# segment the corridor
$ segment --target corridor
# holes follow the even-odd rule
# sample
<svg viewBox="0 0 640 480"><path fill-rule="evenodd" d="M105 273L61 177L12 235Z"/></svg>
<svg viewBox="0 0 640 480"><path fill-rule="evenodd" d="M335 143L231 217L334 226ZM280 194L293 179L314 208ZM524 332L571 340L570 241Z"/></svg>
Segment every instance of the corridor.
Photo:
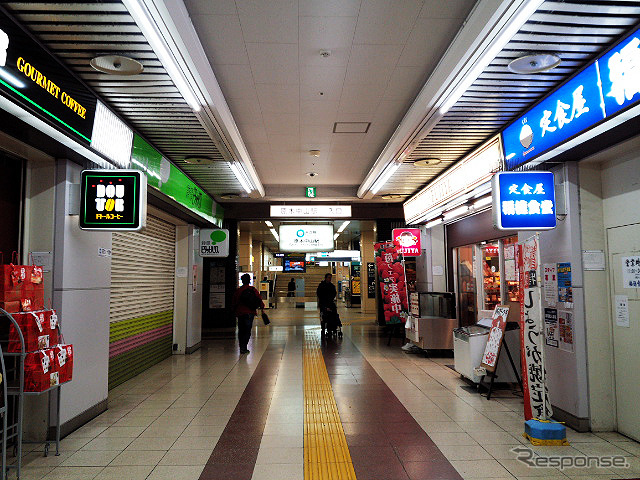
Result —
<svg viewBox="0 0 640 480"><path fill-rule="evenodd" d="M282 308L269 311L273 325L254 328L249 355L239 356L236 340L230 336L209 340L193 355L173 356L110 392L108 411L62 440L62 455L44 458L41 452L27 453L23 465L24 479L105 480L300 480L333 479L349 480L514 479L611 479L640 477L640 445L620 435L567 432L571 447L534 448L537 454L548 455L558 451L565 455L623 455L631 468L615 470L592 468L580 469L530 468L516 459L512 447L524 446L521 398L503 389L490 402L477 394L448 367L452 359L403 354L397 337L389 347L371 318L347 309L339 311L345 326L343 339L321 341L316 309Z"/></svg>

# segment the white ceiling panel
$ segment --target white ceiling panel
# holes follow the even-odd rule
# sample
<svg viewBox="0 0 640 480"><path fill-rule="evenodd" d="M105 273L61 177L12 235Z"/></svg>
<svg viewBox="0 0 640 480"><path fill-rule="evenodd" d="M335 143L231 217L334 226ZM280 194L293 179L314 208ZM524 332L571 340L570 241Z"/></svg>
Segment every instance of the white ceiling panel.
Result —
<svg viewBox="0 0 640 480"><path fill-rule="evenodd" d="M386 85L389 81L391 77L392 71L391 69L381 69L379 65L372 64L368 65L350 64L347 68L344 85Z"/></svg>
<svg viewBox="0 0 640 480"><path fill-rule="evenodd" d="M350 16L357 17L360 9L361 0L324 0L320 1L316 0L299 0L299 13L301 17L306 16Z"/></svg>
<svg viewBox="0 0 640 480"><path fill-rule="evenodd" d="M330 144L332 139L332 130L333 122L328 122L323 125L307 125L303 124L301 125L300 144L303 145L315 143L322 144Z"/></svg>
<svg viewBox="0 0 640 480"><path fill-rule="evenodd" d="M438 61L447 48L451 40L458 31L458 27L455 22L440 21L429 18L419 18L409 36L406 47L403 51L398 62L398 66L419 66L425 68L425 72L430 72Z"/></svg>
<svg viewBox="0 0 640 480"><path fill-rule="evenodd" d="M450 19L464 19L472 9L475 3L475 0L446 0L446 8L443 8L443 4L442 0L426 0L419 15L419 18Z"/></svg>
<svg viewBox="0 0 640 480"><path fill-rule="evenodd" d="M251 65L251 71L253 75L253 79L256 84L298 84L300 80L299 67L297 64L278 65L277 67L267 64L260 63Z"/></svg>
<svg viewBox="0 0 640 480"><path fill-rule="evenodd" d="M338 101L330 101L322 100L318 101L302 100L300 104L300 120L302 125L322 125L320 126L332 125L336 117L338 111L339 103Z"/></svg>
<svg viewBox="0 0 640 480"><path fill-rule="evenodd" d="M292 152L294 151L300 153L299 135L295 134L292 135L288 134L273 134L269 136L269 142L271 146L272 152Z"/></svg>
<svg viewBox="0 0 640 480"><path fill-rule="evenodd" d="M311 66L307 65L301 67L300 76L300 98L304 100L321 101L339 101L342 93L342 89L346 72L346 67L326 66Z"/></svg>
<svg viewBox="0 0 640 480"><path fill-rule="evenodd" d="M268 144L268 134L262 121L258 123L244 124L237 124L238 128L240 132L244 137L251 138L254 143Z"/></svg>
<svg viewBox="0 0 640 480"><path fill-rule="evenodd" d="M372 127L370 130L380 124L386 125L390 124L397 125L404 115L407 108L407 102L404 100L383 100L380 103L372 119Z"/></svg>
<svg viewBox="0 0 640 480"><path fill-rule="evenodd" d="M266 132L270 135L275 134L281 134L285 135L290 134L298 134L300 122L299 114L295 113L264 113L263 118Z"/></svg>
<svg viewBox="0 0 640 480"><path fill-rule="evenodd" d="M384 100L397 100L404 101L415 98L421 88L427 79L427 77L424 67L397 67L393 72L384 95Z"/></svg>
<svg viewBox="0 0 640 480"><path fill-rule="evenodd" d="M367 134L353 133L337 133L332 135L331 152L343 152L347 151L352 152L357 152L359 149L362 142Z"/></svg>
<svg viewBox="0 0 640 480"><path fill-rule="evenodd" d="M422 8L424 2L421 0L363 0L359 12L359 18L377 17L378 18L391 18L397 15L404 17L409 17L416 18L419 14Z"/></svg>
<svg viewBox="0 0 640 480"><path fill-rule="evenodd" d="M192 1L186 2L192 17L196 15L237 15L237 10L235 0L216 0L215 2L209 1Z"/></svg>
<svg viewBox="0 0 640 480"><path fill-rule="evenodd" d="M270 65L273 67L280 65L296 65L298 62L298 45L295 43L291 44L283 43L246 43L246 47L249 57L251 65L262 64Z"/></svg>
<svg viewBox="0 0 640 480"><path fill-rule="evenodd" d="M240 22L245 42L250 43L288 43L295 44L298 40L298 18L296 9L281 15L270 15L258 16L240 15Z"/></svg>
<svg viewBox="0 0 640 480"><path fill-rule="evenodd" d="M343 88L343 92L340 103L339 112L347 114L353 113L358 114L373 114L375 111L384 93L385 86L373 86L371 85L366 88L356 85L348 85Z"/></svg>
<svg viewBox="0 0 640 480"><path fill-rule="evenodd" d="M256 87L262 112L277 113L299 113L299 87L296 85L257 84Z"/></svg>
<svg viewBox="0 0 640 480"><path fill-rule="evenodd" d="M245 64L249 63L245 44L239 19L236 15L193 15L192 21L197 31L202 43L209 46L205 51L208 55L209 61L213 64Z"/></svg>
<svg viewBox="0 0 640 480"><path fill-rule="evenodd" d="M381 68L389 68L395 66L399 59L403 49L404 45L358 45L354 44L352 48L349 60L349 65L377 65Z"/></svg>
<svg viewBox="0 0 640 480"><path fill-rule="evenodd" d="M252 124L258 122L262 122L260 105L258 100L257 93L255 93L251 96L238 98L231 98L227 99L230 108L233 113L234 118L237 124ZM244 142L251 141L251 138L247 138Z"/></svg>
<svg viewBox="0 0 640 480"><path fill-rule="evenodd" d="M297 12L298 6L298 0L271 0L267 1L263 0L237 0L236 3L237 10L239 15L265 16L272 15L276 16L281 15L286 15L293 10ZM212 1L210 0L202 0L205 1Z"/></svg>
<svg viewBox="0 0 640 480"><path fill-rule="evenodd" d="M346 49L351 45L356 27L357 17L315 16L306 16L299 19L299 42L302 48L310 48L331 50L341 48Z"/></svg>
<svg viewBox="0 0 640 480"><path fill-rule="evenodd" d="M378 45L382 44L401 45L405 44L416 19L415 15L410 16L399 12L396 12L390 16L379 17L375 16L365 17L359 16L355 34L354 43L359 44L367 44Z"/></svg>

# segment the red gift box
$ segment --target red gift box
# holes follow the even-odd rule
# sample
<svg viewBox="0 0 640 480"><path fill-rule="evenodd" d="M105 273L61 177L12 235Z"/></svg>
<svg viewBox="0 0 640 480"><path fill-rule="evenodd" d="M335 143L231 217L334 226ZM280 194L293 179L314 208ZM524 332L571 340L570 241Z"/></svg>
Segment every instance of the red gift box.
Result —
<svg viewBox="0 0 640 480"><path fill-rule="evenodd" d="M21 303L18 299L18 301L7 301L1 302L0 300L0 308L1 308L9 313L14 314L12 313L20 312L21 308Z"/></svg>
<svg viewBox="0 0 640 480"><path fill-rule="evenodd" d="M53 386L58 385L60 382L55 359L56 353L54 349L47 349L30 353L25 356L24 375L24 391L29 392L41 392L48 389Z"/></svg>
<svg viewBox="0 0 640 480"><path fill-rule="evenodd" d="M33 266L27 265L4 264L6 265L0 265L1 282L0 280L0 290L7 291L11 289L22 285L23 284L30 284L33 271Z"/></svg>
<svg viewBox="0 0 640 480"><path fill-rule="evenodd" d="M55 310L39 310L41 311L15 313L12 315L18 324L23 335L25 346L25 352L31 352L46 349L52 347L58 343L58 318ZM8 351L12 353L20 352L21 346L18 332L13 324L10 325Z"/></svg>
<svg viewBox="0 0 640 480"><path fill-rule="evenodd" d="M69 344L59 344L54 349L56 353L56 368L59 373L59 382L64 383L72 380L73 368L73 345Z"/></svg>
<svg viewBox="0 0 640 480"><path fill-rule="evenodd" d="M44 283L36 284L30 284L25 284L22 288L22 292L20 300L23 303L22 308L23 311L31 311L40 310L44 309ZM25 300L29 300L30 309L25 308L24 303Z"/></svg>

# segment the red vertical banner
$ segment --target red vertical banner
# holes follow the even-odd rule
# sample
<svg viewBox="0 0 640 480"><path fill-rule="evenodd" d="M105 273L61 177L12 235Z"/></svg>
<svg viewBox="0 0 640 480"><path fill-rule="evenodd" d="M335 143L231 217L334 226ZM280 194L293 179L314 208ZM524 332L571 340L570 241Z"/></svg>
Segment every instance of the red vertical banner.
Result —
<svg viewBox="0 0 640 480"><path fill-rule="evenodd" d="M526 372L526 366L527 364L525 346L525 313L523 301L524 299L524 291L526 276L524 271L523 254L523 244L517 244L515 249L516 257L516 263L518 271L519 287L520 319L520 341L521 363L522 370L521 377L523 388L524 414L525 420L532 419L532 416L528 380L528 376Z"/></svg>
<svg viewBox="0 0 640 480"><path fill-rule="evenodd" d="M408 317L408 298L403 255L400 252L398 247L392 242L382 242L374 244L377 271L381 297L383 303L385 323L392 324L405 323Z"/></svg>

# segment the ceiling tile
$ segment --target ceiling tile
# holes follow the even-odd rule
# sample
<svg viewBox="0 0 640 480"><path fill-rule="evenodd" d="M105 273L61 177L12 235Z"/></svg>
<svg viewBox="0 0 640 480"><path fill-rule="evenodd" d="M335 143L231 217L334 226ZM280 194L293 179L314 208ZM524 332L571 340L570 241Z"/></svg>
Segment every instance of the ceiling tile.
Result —
<svg viewBox="0 0 640 480"><path fill-rule="evenodd" d="M311 101L305 100L300 102L300 120L303 125L332 125L335 120L337 114L339 103L338 101Z"/></svg>
<svg viewBox="0 0 640 480"><path fill-rule="evenodd" d="M299 16L357 16L359 12L361 0L324 0L320 1L316 0L299 0Z"/></svg>
<svg viewBox="0 0 640 480"><path fill-rule="evenodd" d="M280 16L267 15L263 16L252 16L240 15L240 21L245 42L250 43L297 43L298 39L298 17L295 11L288 14Z"/></svg>
<svg viewBox="0 0 640 480"><path fill-rule="evenodd" d="M252 76L252 71L249 65L214 65L214 72L226 99L239 98L255 97L256 93L254 82Z"/></svg>
<svg viewBox="0 0 640 480"><path fill-rule="evenodd" d="M396 65L403 49L403 45L353 45L349 59L349 65L377 65L381 68L388 68Z"/></svg>
<svg viewBox="0 0 640 480"><path fill-rule="evenodd" d="M248 59L240 23L236 15L196 15L192 17L192 21L209 59L212 64L248 64Z"/></svg>
<svg viewBox="0 0 640 480"><path fill-rule="evenodd" d="M418 19L410 34L405 47L398 63L399 66L420 66L431 71L435 66L457 33L462 24L462 20L439 20L425 19Z"/></svg>
<svg viewBox="0 0 640 480"><path fill-rule="evenodd" d="M339 113L350 114L373 114L379 104L384 88L379 88L372 86L366 90L359 86L352 85L344 87L339 108Z"/></svg>
<svg viewBox="0 0 640 480"><path fill-rule="evenodd" d="M356 17L299 17L299 42L302 47L314 48L318 50L324 49L329 50L349 47L352 43L356 26Z"/></svg>
<svg viewBox="0 0 640 480"><path fill-rule="evenodd" d="M436 18L441 19L452 18L465 19L470 12L476 2L475 0L447 0L447 8L442 8L442 0L425 0L424 5L419 15L420 18Z"/></svg>
<svg viewBox="0 0 640 480"><path fill-rule="evenodd" d="M300 119L297 113L292 114L288 113L283 114L279 113L264 113L263 118L266 132L270 135L274 134L297 135L299 134L299 129Z"/></svg>
<svg viewBox="0 0 640 480"><path fill-rule="evenodd" d="M260 120L260 123L250 124L237 124L239 130L245 142L250 142L254 144L259 143L268 143L268 136L264 126Z"/></svg>
<svg viewBox="0 0 640 480"><path fill-rule="evenodd" d="M320 52L326 48L324 47L308 46L300 45L299 62L301 66L310 66L310 65L322 67L336 66L340 66L344 67L348 64L351 51L351 44L348 45L331 48L331 55L328 57L321 57Z"/></svg>
<svg viewBox="0 0 640 480"><path fill-rule="evenodd" d="M392 18L397 15L404 17L415 18L418 16L422 8L423 0L363 0L359 12L360 17Z"/></svg>
<svg viewBox="0 0 640 480"><path fill-rule="evenodd" d="M237 0L236 3L238 14L242 15L265 16L271 15L276 16L280 15L284 16L298 9L297 0L271 0L267 1L261 0ZM201 0L204 1L211 1L209 0Z"/></svg>
<svg viewBox="0 0 640 480"><path fill-rule="evenodd" d="M273 134L269 136L269 143L271 148L272 154L279 154L282 152L295 152L300 153L299 138L297 134L293 135L289 134Z"/></svg>
<svg viewBox="0 0 640 480"><path fill-rule="evenodd" d="M366 134L336 134L338 133L332 135L331 152L345 152L343 151L357 152Z"/></svg>
<svg viewBox="0 0 640 480"><path fill-rule="evenodd" d="M251 124L260 123L262 120L262 114L259 101L256 93L253 96L244 98L226 98L236 123L247 124Z"/></svg>
<svg viewBox="0 0 640 480"><path fill-rule="evenodd" d="M299 69L297 64L276 65L278 66L266 64L255 64L250 67L256 84L298 84L300 79L299 76Z"/></svg>
<svg viewBox="0 0 640 480"><path fill-rule="evenodd" d="M297 44L272 43L267 44L263 43L247 43L246 47L249 58L252 65L263 64L272 65L295 65L298 61L298 48Z"/></svg>
<svg viewBox="0 0 640 480"><path fill-rule="evenodd" d="M302 144L317 142L321 144L330 144L331 140L333 122L329 122L324 125L301 125L300 142Z"/></svg>
<svg viewBox="0 0 640 480"><path fill-rule="evenodd" d="M361 15L358 19L354 40L354 44L369 44L373 45L390 44L405 44L417 17L402 15L397 13L391 16L377 17L364 17Z"/></svg>
<svg viewBox="0 0 640 480"><path fill-rule="evenodd" d="M206 0L186 0L185 4L189 13L192 17L195 15L233 15L237 14L235 0L217 0L213 2Z"/></svg>
<svg viewBox="0 0 640 480"><path fill-rule="evenodd" d="M303 66L300 72L300 79L301 83L300 90L300 98L306 100L311 100L336 101L340 99L342 92L346 67L310 66Z"/></svg>
<svg viewBox="0 0 640 480"><path fill-rule="evenodd" d="M385 91L384 100L392 100L413 101L421 88L426 81L428 76L423 67L398 67L393 70L390 81Z"/></svg>
<svg viewBox="0 0 640 480"><path fill-rule="evenodd" d="M367 65L350 64L347 68L345 79L345 85L370 85L375 84L383 86L386 86L391 76L392 68L382 68L378 65L373 64Z"/></svg>
<svg viewBox="0 0 640 480"><path fill-rule="evenodd" d="M260 84L256 86L261 109L263 113L299 113L299 87L296 85L282 85Z"/></svg>
<svg viewBox="0 0 640 480"><path fill-rule="evenodd" d="M373 127L379 124L383 124L387 125L392 124L396 125L399 123L409 107L411 103L407 101L387 100L382 99L372 119L372 127Z"/></svg>

